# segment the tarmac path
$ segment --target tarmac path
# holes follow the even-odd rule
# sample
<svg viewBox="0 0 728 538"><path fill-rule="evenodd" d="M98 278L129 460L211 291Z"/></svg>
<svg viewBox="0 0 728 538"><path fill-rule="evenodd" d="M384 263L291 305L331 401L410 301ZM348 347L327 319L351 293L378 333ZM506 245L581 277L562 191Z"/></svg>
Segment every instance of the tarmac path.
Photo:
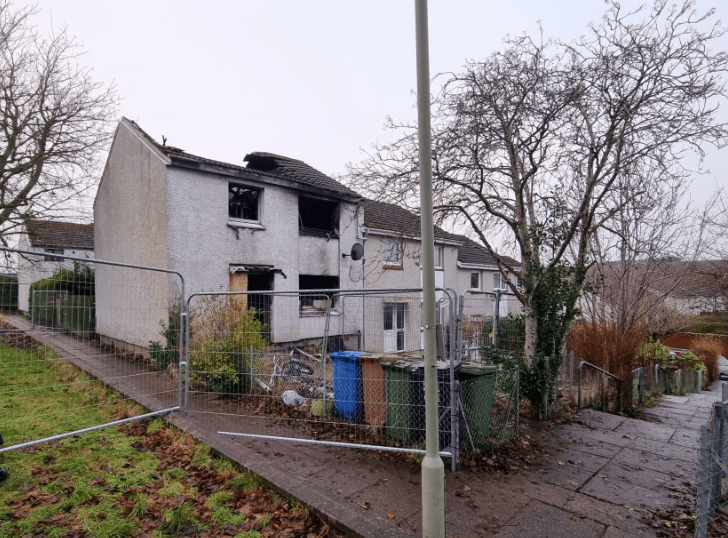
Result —
<svg viewBox="0 0 728 538"><path fill-rule="evenodd" d="M699 430L709 419L712 403L720 399L720 383L715 383L710 391L678 397L664 396L656 407L644 411L645 421L583 409L580 422L559 426L550 431L553 452L538 469L520 470L511 474L446 471L446 526L448 538L485 537L592 538L657 537L656 529L640 519L644 508L677 508L691 510L678 492L695 483ZM403 465L401 459L386 457L376 452L306 445L275 441L247 440L218 435L217 431L240 431L239 417L215 413L173 413L168 420L208 444L216 451L252 471L284 493L294 497L352 536L379 538L421 535L421 480L416 465ZM170 407L175 384L161 375L124 376L123 361L101 352L94 344L61 333L32 330L26 319L6 314L3 318L85 370L153 411ZM159 391L160 384L168 383L169 391Z"/></svg>

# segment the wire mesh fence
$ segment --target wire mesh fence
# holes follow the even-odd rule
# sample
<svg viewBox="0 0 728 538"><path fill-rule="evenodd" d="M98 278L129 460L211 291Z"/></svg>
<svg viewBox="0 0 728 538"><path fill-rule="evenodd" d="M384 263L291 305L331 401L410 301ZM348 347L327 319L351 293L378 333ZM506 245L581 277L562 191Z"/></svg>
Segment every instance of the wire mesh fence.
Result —
<svg viewBox="0 0 728 538"><path fill-rule="evenodd" d="M260 436L406 450L422 448L424 435L424 368L420 330L422 313L421 291L346 293L328 292L201 294L190 297L190 389L187 409L192 413L211 413L231 417L230 432L249 437ZM443 360L438 362L438 388L442 431L449 430L452 377L451 362ZM439 330L442 360L448 358L450 346L449 301L441 300L440 314L447 327ZM441 450L451 452L451 443L443 432ZM259 308L247 308L255 302Z"/></svg>
<svg viewBox="0 0 728 538"><path fill-rule="evenodd" d="M81 424L71 420L73 409L54 409L49 396L56 390L79 392L79 406L92 407L113 401L130 403L126 421L143 416L180 410L197 415L215 416L223 433L421 453L424 447L425 413L421 290L314 290L207 293L192 294L185 302L184 282L178 273L111 262L7 249L6 267L0 271L0 299L3 312L0 353L4 373L32 369L32 383L16 382L11 374L0 384L0 397L12 407L20 394L44 404L0 417L0 432L4 437L6 450L109 425L108 417ZM460 451L497 444L515 435L518 427L518 367L484 364L483 346L519 340L509 335L507 321L499 329L500 296L481 297L467 305L450 290L437 290L437 372L439 443L441 454L452 457L453 466ZM39 279L12 274L20 267L34 268ZM103 381L104 393L90 389L93 380ZM467 323L457 314L462 307L470 309ZM29 421L34 424L32 435L18 424ZM144 407L131 407L134 400Z"/></svg>
<svg viewBox="0 0 728 538"><path fill-rule="evenodd" d="M698 456L696 507L697 518L695 537L700 538L707 538L710 521L719 505L728 501L725 496L728 491L728 403L724 394L723 402L715 402L708 425L701 427Z"/></svg>
<svg viewBox="0 0 728 538"><path fill-rule="evenodd" d="M178 408L180 397L179 346L170 351L175 357L173 368L162 370L149 352L149 335L159 336L160 322L166 322L173 311L180 315L179 304L173 299L182 295L183 284L179 275L159 270L63 256L57 253L50 260L46 254L5 249L1 272L7 283L18 270L18 294L0 293L2 316L0 323L0 362L4 377L0 382L0 402L13 412L0 414L0 429L4 442L0 452L15 450L52 438L59 438L107 425L112 420L103 413L77 413L81 409L97 409L110 404L119 404L126 421L149 414L137 402L154 414L163 414ZM54 395L61 392L75 394L76 408L54 405ZM157 303L158 309L152 309L147 301L153 297L152 289L164 291L164 302ZM24 271L44 277L27 284ZM147 328L146 332L136 331L141 327Z"/></svg>

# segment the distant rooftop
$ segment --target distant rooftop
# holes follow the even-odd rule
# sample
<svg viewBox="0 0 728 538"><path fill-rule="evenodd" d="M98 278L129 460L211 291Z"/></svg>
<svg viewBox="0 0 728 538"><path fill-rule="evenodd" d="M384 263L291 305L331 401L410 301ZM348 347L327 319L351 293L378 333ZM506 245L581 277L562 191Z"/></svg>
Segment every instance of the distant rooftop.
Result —
<svg viewBox="0 0 728 538"><path fill-rule="evenodd" d="M32 219L28 223L27 229L31 246L35 248L61 248L83 250L94 250L94 225L55 221Z"/></svg>

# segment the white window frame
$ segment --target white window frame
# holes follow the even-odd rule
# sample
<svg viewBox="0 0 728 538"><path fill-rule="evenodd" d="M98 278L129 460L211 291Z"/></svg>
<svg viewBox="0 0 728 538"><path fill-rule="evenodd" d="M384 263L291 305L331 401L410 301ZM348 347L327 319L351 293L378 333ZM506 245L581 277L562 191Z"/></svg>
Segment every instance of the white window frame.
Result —
<svg viewBox="0 0 728 538"><path fill-rule="evenodd" d="M499 272L495 272L493 275L493 290L507 291L508 288L505 277Z"/></svg>
<svg viewBox="0 0 728 538"><path fill-rule="evenodd" d="M470 288L468 289L477 290L481 290L481 281L482 283L481 273L478 271L473 271L469 273L470 283ZM472 286L473 280L473 276L477 276L478 283L479 284L475 287Z"/></svg>
<svg viewBox="0 0 728 538"><path fill-rule="evenodd" d="M263 216L263 205L264 189L260 187L243 183L232 181L228 182L228 224L235 227L242 227L264 229L262 224ZM230 189L235 186L257 191L258 192L257 203L257 219L247 219L234 217L230 215Z"/></svg>
<svg viewBox="0 0 728 538"><path fill-rule="evenodd" d="M382 248L381 250L383 263L385 267L402 267L403 264L402 247L401 241L394 239L382 239Z"/></svg>
<svg viewBox="0 0 728 538"><path fill-rule="evenodd" d="M434 245L434 268L441 270L444 268L444 249L442 245Z"/></svg>

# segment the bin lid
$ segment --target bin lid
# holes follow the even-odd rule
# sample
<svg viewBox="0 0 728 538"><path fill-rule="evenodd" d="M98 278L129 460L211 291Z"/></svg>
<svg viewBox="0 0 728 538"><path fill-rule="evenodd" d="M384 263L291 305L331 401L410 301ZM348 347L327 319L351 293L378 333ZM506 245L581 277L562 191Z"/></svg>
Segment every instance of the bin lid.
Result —
<svg viewBox="0 0 728 538"><path fill-rule="evenodd" d="M379 362L392 361L403 360L401 356L388 354L376 353L366 353L368 354L359 355L358 359L362 362Z"/></svg>
<svg viewBox="0 0 728 538"><path fill-rule="evenodd" d="M359 356L366 354L366 351L334 351L329 354L332 360L341 360L355 362Z"/></svg>
<svg viewBox="0 0 728 538"><path fill-rule="evenodd" d="M381 362L382 368L387 369L411 369L416 366L416 362L411 360L390 360Z"/></svg>
<svg viewBox="0 0 728 538"><path fill-rule="evenodd" d="M498 370L498 366L492 365L484 365L469 363L463 363L460 370L460 373L465 375L476 376L490 375L495 374Z"/></svg>

